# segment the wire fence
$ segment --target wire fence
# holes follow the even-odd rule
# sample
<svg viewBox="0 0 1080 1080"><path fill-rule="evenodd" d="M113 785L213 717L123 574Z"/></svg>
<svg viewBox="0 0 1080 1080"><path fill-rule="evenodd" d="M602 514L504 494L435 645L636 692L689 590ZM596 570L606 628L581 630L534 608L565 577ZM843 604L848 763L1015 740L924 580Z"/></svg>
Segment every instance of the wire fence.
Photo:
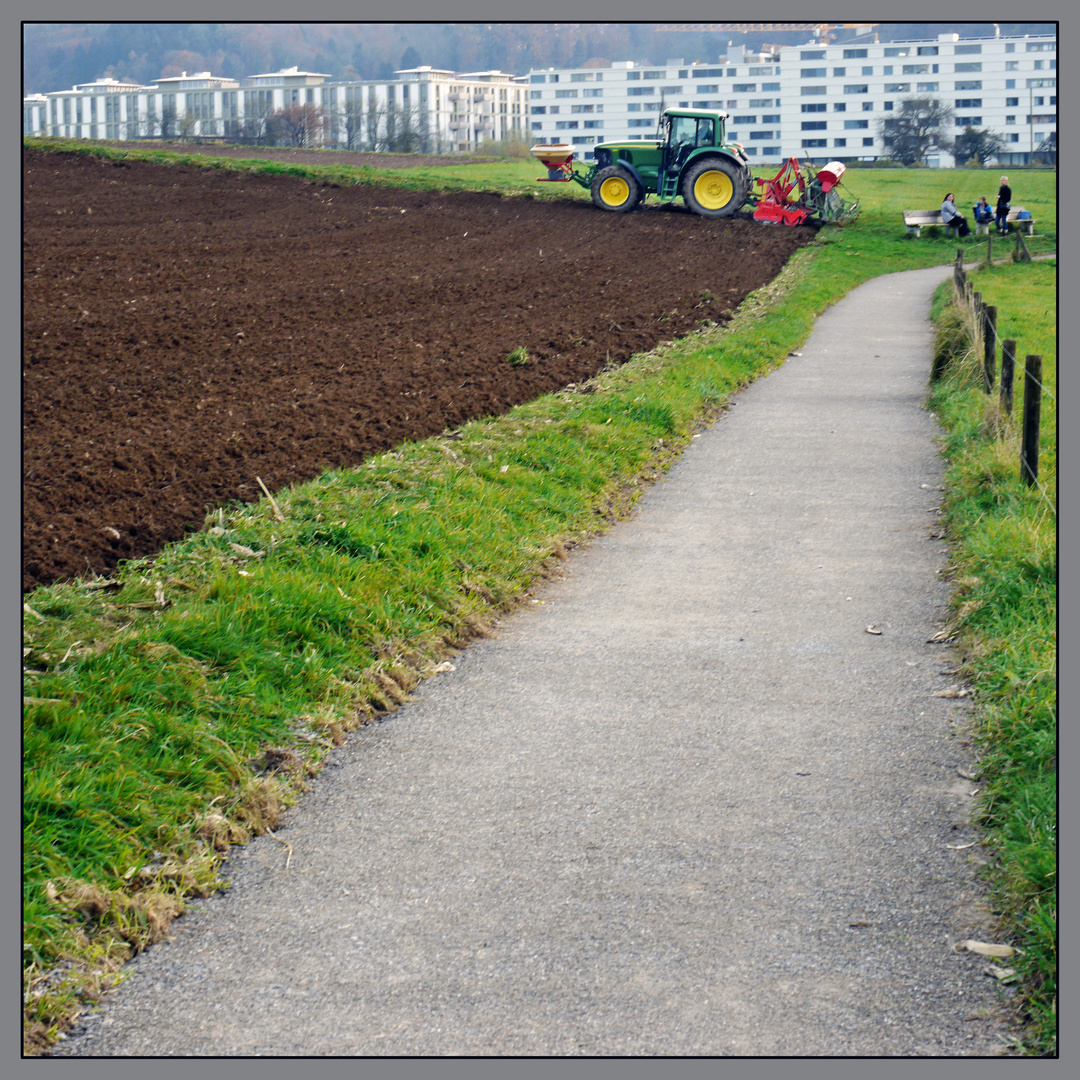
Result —
<svg viewBox="0 0 1080 1080"><path fill-rule="evenodd" d="M1013 391L1017 354L1016 339L1002 339L997 333L997 307L984 303L981 294L973 289L963 266L964 250L958 248L954 271L954 293L958 306L967 316L967 335L977 356L981 356L981 369L983 388L988 395L993 394L996 381L999 389L999 408L1006 421L1011 419L1013 408ZM1042 355L1027 354L1023 366L1023 400L1020 442L1020 474L1026 484L1037 489L1050 511L1056 516L1055 502L1040 482L1038 475L1039 445L1043 396L1047 397L1056 409L1056 394L1042 382ZM1016 261L1032 261L1018 233ZM998 355L1001 359L999 381L996 376ZM1008 430L1007 422L1002 431L1004 435ZM935 368L935 378L941 374ZM1021 246L1026 256L1020 255Z"/></svg>

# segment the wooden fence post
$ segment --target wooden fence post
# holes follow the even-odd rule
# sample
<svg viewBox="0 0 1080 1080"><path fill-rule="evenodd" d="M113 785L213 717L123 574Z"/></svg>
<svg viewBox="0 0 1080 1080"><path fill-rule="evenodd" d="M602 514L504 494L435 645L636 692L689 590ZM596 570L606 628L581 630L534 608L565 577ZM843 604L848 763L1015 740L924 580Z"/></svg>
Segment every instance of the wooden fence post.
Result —
<svg viewBox="0 0 1080 1080"><path fill-rule="evenodd" d="M1041 405L1041 380L1042 360L1041 355L1030 355L1026 355L1021 458L1021 471L1024 479L1029 487L1036 483L1038 473L1039 433Z"/></svg>
<svg viewBox="0 0 1080 1080"><path fill-rule="evenodd" d="M997 307L988 305L983 308L982 317L984 357L983 368L985 393L989 394L993 392L995 378L996 334Z"/></svg>
<svg viewBox="0 0 1080 1080"><path fill-rule="evenodd" d="M992 237L988 232L986 266L987 270L992 269L993 264L992 247L993 242Z"/></svg>
<svg viewBox="0 0 1080 1080"><path fill-rule="evenodd" d="M1006 417L1011 416L1013 404L1013 390L1016 343L1015 339L1006 339L1003 343L1002 350L1000 388L1000 401L1001 409Z"/></svg>

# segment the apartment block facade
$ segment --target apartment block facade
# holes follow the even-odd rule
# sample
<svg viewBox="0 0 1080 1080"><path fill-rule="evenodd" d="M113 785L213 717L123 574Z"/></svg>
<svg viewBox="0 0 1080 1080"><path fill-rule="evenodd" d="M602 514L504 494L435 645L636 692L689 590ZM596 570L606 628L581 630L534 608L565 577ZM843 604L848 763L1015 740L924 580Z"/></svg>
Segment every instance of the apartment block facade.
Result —
<svg viewBox="0 0 1080 1080"><path fill-rule="evenodd" d="M878 122L911 96L935 97L953 108L953 127L945 133L954 138L967 126L990 129L1005 139L1002 164L1025 164L1057 129L1057 36L969 39L946 33L933 41L789 45L761 55L732 50L714 64L670 60L661 66L614 62L610 67L536 70L529 72L529 125L533 143L569 143L578 157L588 157L596 142L652 139L659 114L665 107L714 109L727 112L729 138L742 144L751 163L775 164L791 156L869 161L888 156L880 137ZM927 163L944 167L955 164L951 155L942 152Z"/></svg>
<svg viewBox="0 0 1080 1080"><path fill-rule="evenodd" d="M23 99L23 135L112 140L170 139L262 141L266 119L295 105L320 108L323 124L312 133L311 145L357 149L384 149L399 146L416 152L468 154L488 142L527 137L526 86L524 78L496 71L457 74L427 67L398 71L394 80L333 82L328 75L290 69L251 76L239 81L215 77L208 72L165 78L148 87L107 79Z"/></svg>

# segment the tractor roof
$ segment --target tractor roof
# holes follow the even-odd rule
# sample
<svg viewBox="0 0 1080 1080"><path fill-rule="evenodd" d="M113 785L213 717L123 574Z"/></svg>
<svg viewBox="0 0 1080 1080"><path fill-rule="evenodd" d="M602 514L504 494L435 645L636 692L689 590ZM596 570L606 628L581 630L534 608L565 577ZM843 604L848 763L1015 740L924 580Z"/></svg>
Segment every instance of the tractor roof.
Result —
<svg viewBox="0 0 1080 1080"><path fill-rule="evenodd" d="M720 110L709 110L678 108L668 108L664 110L664 115L673 116L683 116L697 118L718 118L726 120L729 115L726 111Z"/></svg>

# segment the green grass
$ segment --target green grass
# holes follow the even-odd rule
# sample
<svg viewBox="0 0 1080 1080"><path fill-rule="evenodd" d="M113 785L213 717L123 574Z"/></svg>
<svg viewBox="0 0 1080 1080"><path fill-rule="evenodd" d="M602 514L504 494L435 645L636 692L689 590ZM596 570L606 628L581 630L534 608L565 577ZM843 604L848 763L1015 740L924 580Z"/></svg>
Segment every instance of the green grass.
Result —
<svg viewBox="0 0 1080 1080"><path fill-rule="evenodd" d="M946 309L953 290L950 282L935 301L942 347L949 346L954 358L932 393L931 404L945 424L948 465L946 510L957 583L955 602L967 676L976 692L975 733L982 755L981 821L993 859L989 872L996 907L1004 916L1004 929L1022 952L1009 963L1020 975L1029 1023L1023 1046L1032 1055L1056 1052L1057 938L1057 706L1056 695L1057 555L1056 528L1056 263L997 266L971 277L973 288L998 309L998 335L1016 340L1020 364L1026 354L1042 354L1044 392L1041 410L1039 488L1022 483L1019 460L1019 432L1023 396L1022 365L1018 374L1013 415L1004 416L996 396L983 392L980 365L956 336L965 320Z"/></svg>
<svg viewBox="0 0 1080 1080"><path fill-rule="evenodd" d="M958 241L905 235L899 211L936 205L946 188L981 194L988 173L853 169L845 179L864 212L853 227L823 230L774 283L748 299L728 329L711 328L600 375L586 390L549 395L498 418L466 424L452 435L412 444L276 495L283 522L269 503L223 507L203 530L150 559L126 564L108 589L96 582L56 585L25 597L24 824L24 970L27 1046L45 1047L128 954L157 939L186 897L216 888L219 862L228 844L274 827L282 807L300 793L323 753L357 725L398 705L422 677L488 627L577 544L629 510L638 494L740 387L776 365L808 338L815 316L861 282L882 273L951 262ZM537 198L589 198L577 185L536 184L537 162L474 163L435 170L320 170L70 143L58 148L228 168L262 168L347 183L391 183L529 194ZM952 517L976 578L989 553L1022 546L1034 569L1014 577L1019 611L1044 598L1051 548L1032 520L998 512L1000 536L968 542L958 493ZM956 384L954 405L941 386L935 404L957 437L949 446L954 459L982 437L969 387ZM1045 684L1040 668L1018 658L1000 671L1001 727L1026 712L1026 693ZM1016 199L1034 208L1047 247L1055 242L1054 175L1011 172ZM949 483L977 500L1033 502L1029 492L996 493L999 464L964 466ZM979 593L981 622L968 620L972 642L1000 640L991 613L1008 606L1006 597ZM1045 833L1020 830L1014 844L1043 859ZM1052 668L1052 652L1035 629L1009 640L1014 651L1028 638L1042 641L1039 664ZM1041 272L1028 264L1014 272L992 271L995 288ZM1026 805L1033 814L1046 800L1042 789ZM52 976L61 960L71 965L66 980ZM988 720L986 751L991 760L996 743ZM1010 772L1009 748L996 771Z"/></svg>

